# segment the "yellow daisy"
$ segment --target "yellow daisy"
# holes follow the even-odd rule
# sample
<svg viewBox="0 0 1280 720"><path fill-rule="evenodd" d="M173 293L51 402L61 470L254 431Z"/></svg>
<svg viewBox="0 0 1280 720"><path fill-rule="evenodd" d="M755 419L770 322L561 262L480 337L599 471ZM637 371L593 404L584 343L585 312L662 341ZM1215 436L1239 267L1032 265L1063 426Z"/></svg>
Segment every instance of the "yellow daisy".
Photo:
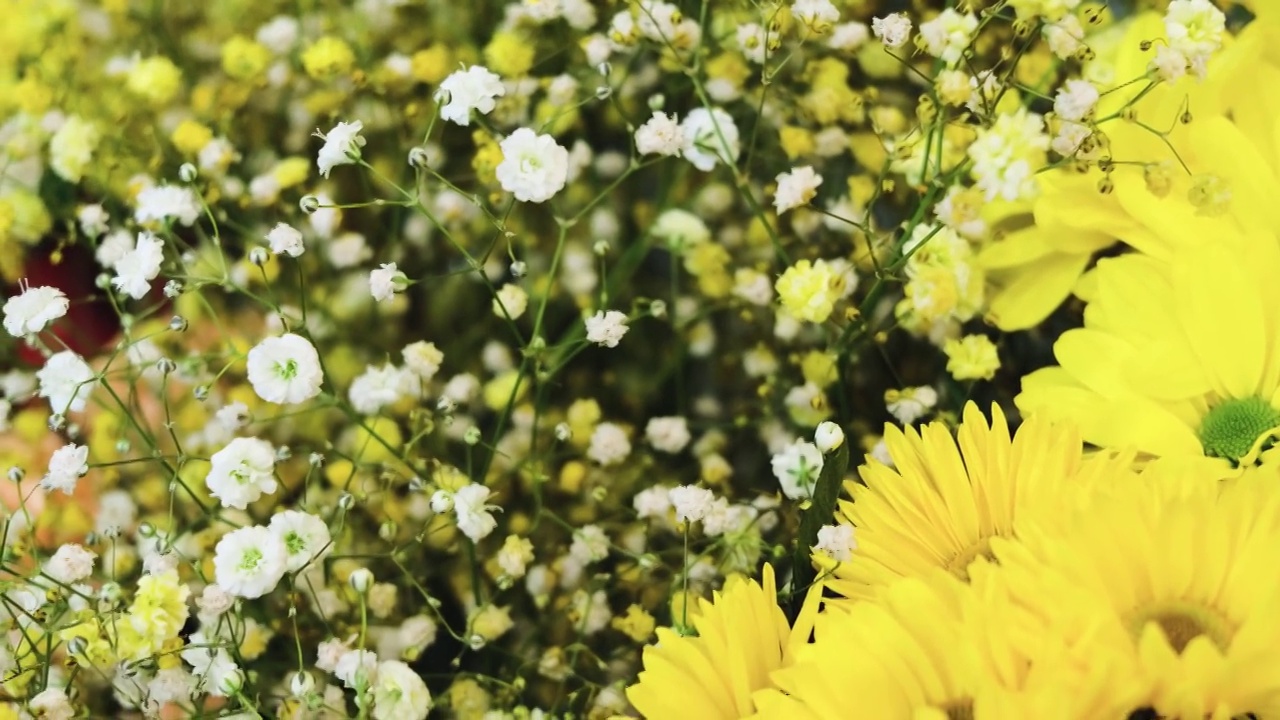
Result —
<svg viewBox="0 0 1280 720"><path fill-rule="evenodd" d="M794 664L773 674L779 688L757 693L760 720L901 720L1000 720L1032 717L1042 720L1078 720L1112 717L1140 697L1141 685L1116 674L1116 659L1100 654L1087 659L1071 653L1071 644L1029 622L1037 620L1010 602L992 564L982 561L973 564L974 578L970 585L939 569L918 578L906 578L888 588L876 602L859 602L826 610L818 617L814 643L800 651Z"/></svg>
<svg viewBox="0 0 1280 720"><path fill-rule="evenodd" d="M698 635L685 637L670 628L657 628L657 642L643 650L643 666L636 683L625 690L632 705L648 720L696 718L707 720L746 718L755 712L752 693L771 686L770 673L790 663L797 649L809 640L820 597L820 586L813 586L792 629L777 603L775 577L771 566L765 565L762 585L752 580L731 580L722 593L716 593L713 601L699 600L700 612L692 619Z"/></svg>
<svg viewBox="0 0 1280 720"><path fill-rule="evenodd" d="M1274 491L1276 476L1229 484L1171 482L1168 478L1152 477L1100 492L1089 507L1054 518L1046 516L1021 528L1018 542L993 541L1001 576L1017 602L1042 614L1046 631L1059 634L1064 642L1079 640L1079 652L1121 660L1119 675L1142 681L1142 695L1128 711L1150 708L1163 718L1231 718L1253 713L1258 717L1276 717L1280 712L1280 578L1274 569L1280 541L1280 495Z"/></svg>
<svg viewBox="0 0 1280 720"><path fill-rule="evenodd" d="M1086 311L1085 327L1067 332L1054 344L1058 366L1041 369L1025 377L1016 403L1024 413L1073 422L1088 442L1107 447L1129 447L1167 462L1189 463L1224 477L1236 467L1269 460L1276 452L1265 451L1280 427L1280 283L1280 244L1269 237L1254 237L1183 249L1166 263L1140 254L1101 261L1094 275L1094 296Z"/></svg>
<svg viewBox="0 0 1280 720"><path fill-rule="evenodd" d="M1077 285L1096 253L1120 242L1140 252L1164 259L1179 246L1194 245L1228 232L1276 228L1280 143L1276 132L1280 105L1280 55L1270 50L1280 39L1280 18L1260 19L1250 24L1211 61L1206 81L1187 77L1173 84L1161 83L1149 88L1143 77L1154 51L1141 48L1165 41L1161 15L1149 12L1133 19L1113 52L1094 62L1108 65L1100 74L1112 77L1096 109L1095 140L1104 138L1108 149L1104 155L1118 161L1106 175L1095 165L1082 174L1069 162L1039 175L1041 191L1029 216L1007 218L1002 233L979 254L979 261L997 286L990 296L990 318L1004 330L1024 329L1038 324L1073 292L1089 293ZM1113 190L1107 195L1099 191L1104 179ZM1120 113L1129 105L1132 116Z"/></svg>
<svg viewBox="0 0 1280 720"><path fill-rule="evenodd" d="M1022 425L1012 439L1001 408L993 405L990 425L974 403L967 404L956 437L944 423L931 423L918 430L887 426L884 439L894 467L870 460L858 470L863 482L845 485L853 501L841 501L837 516L856 527L857 547L851 560L836 565L827 587L850 599L868 599L900 578L920 576L940 567L964 579L973 560L988 555L991 538L1012 535L1023 514L1057 510L1073 496L1072 489L1100 477L1117 478L1126 473L1127 458L1102 454L1086 457L1078 432L1035 417Z"/></svg>

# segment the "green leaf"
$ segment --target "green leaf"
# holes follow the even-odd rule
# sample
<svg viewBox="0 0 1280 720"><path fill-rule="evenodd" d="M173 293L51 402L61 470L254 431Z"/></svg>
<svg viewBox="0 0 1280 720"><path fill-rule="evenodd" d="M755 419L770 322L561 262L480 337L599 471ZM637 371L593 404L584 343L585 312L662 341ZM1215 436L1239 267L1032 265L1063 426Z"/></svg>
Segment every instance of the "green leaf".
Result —
<svg viewBox="0 0 1280 720"><path fill-rule="evenodd" d="M802 513L800 527L793 555L793 567L791 609L792 620L798 612L808 589L816 576L811 558L811 547L816 543L818 531L825 525L833 524L836 505L849 464L849 438L838 449L824 458L823 468L815 485L810 505Z"/></svg>

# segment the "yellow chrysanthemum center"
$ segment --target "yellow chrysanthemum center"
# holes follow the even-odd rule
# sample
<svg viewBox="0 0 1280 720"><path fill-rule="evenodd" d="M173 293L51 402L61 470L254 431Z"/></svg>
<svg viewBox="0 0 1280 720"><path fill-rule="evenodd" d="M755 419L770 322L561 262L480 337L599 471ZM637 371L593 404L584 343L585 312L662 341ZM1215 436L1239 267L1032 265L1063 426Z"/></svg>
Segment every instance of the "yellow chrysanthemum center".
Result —
<svg viewBox="0 0 1280 720"><path fill-rule="evenodd" d="M1199 435L1206 455L1238 461L1250 453L1258 439L1280 425L1280 413L1266 401L1257 397L1231 399L1217 405L1206 414L1201 424Z"/></svg>
<svg viewBox="0 0 1280 720"><path fill-rule="evenodd" d="M1234 634L1230 622L1213 608L1192 602L1175 600L1156 603L1134 616L1131 629L1135 637L1140 635L1147 623L1153 622L1157 624L1174 650L1181 653L1191 641L1200 636L1204 636L1225 652Z"/></svg>
<svg viewBox="0 0 1280 720"><path fill-rule="evenodd" d="M968 581L968 567L979 557L994 559L990 544L990 537L982 537L976 542L955 555L951 561L947 564L946 569L962 580Z"/></svg>

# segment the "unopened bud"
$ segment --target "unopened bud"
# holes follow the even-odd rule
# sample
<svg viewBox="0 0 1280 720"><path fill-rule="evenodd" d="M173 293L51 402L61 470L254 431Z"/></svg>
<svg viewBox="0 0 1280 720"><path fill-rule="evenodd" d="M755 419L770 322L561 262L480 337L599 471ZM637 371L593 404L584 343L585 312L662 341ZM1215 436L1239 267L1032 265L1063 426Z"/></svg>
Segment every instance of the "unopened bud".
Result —
<svg viewBox="0 0 1280 720"><path fill-rule="evenodd" d="M374 581L374 577L371 571L366 568L358 568L350 574L348 581L351 587L358 593L362 595L368 592Z"/></svg>
<svg viewBox="0 0 1280 720"><path fill-rule="evenodd" d="M815 444L819 450L825 454L833 452L842 446L846 437L840 426L833 422L829 421L824 421L818 425L815 431Z"/></svg>
<svg viewBox="0 0 1280 720"><path fill-rule="evenodd" d="M184 163L180 166L178 174L179 178L182 182L189 183L193 182L198 176L197 168L192 163Z"/></svg>

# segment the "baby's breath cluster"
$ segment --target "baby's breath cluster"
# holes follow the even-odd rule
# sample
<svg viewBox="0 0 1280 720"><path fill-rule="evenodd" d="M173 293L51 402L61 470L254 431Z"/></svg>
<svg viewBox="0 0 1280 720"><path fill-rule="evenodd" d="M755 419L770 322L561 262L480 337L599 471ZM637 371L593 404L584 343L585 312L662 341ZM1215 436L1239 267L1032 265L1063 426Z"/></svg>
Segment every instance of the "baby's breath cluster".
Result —
<svg viewBox="0 0 1280 720"><path fill-rule="evenodd" d="M1275 241L1273 101L1280 68L1267 48L1279 21L1265 0L1239 6L1196 0L1118 4L1078 0L762 0L355 0L158 3L141 0L12 0L0 29L0 280L4 285L0 391L0 718L145 717L325 718L842 717L1019 717L1228 716L1280 709L1280 683L1193 699L1200 672L1222 679L1277 659L1226 648L1262 610L1197 615L1167 593L1109 625L1081 567L1053 562L1063 537L1105 548L1099 533L1145 506L1137 489L1104 506L1101 476L1140 484L1266 471L1280 427L1275 351L1237 339L1263 336L1276 306L1258 267L1280 270L1280 255L1205 251L1197 239L1222 234ZM988 629L1009 662L956 655L947 688L892 690L900 636L962 649L973 626ZM1227 492L1159 490L1186 522L1152 526L1172 538L1217 502L1233 527L1253 501L1273 523L1271 498L1250 480ZM1142 679L1073 698L1052 682L1092 668ZM1052 417L1106 452L1082 457L1076 433L1029 421L1013 443L999 402ZM1187 618L1226 655L1211 661L1185 654ZM1128 654L1092 642L1128 622L1145 639ZM1069 585L1080 602L1065 610L1044 600ZM1144 351L1197 359L1163 364L1130 359ZM1237 335L1214 325L1235 310L1247 316ZM1198 267L1221 271L1222 283L1190 283ZM1058 519L1038 496L1071 504ZM1280 638L1244 630L1264 648ZM1196 332L1231 350L1204 350ZM1152 297L1183 313L1170 321Z"/></svg>

